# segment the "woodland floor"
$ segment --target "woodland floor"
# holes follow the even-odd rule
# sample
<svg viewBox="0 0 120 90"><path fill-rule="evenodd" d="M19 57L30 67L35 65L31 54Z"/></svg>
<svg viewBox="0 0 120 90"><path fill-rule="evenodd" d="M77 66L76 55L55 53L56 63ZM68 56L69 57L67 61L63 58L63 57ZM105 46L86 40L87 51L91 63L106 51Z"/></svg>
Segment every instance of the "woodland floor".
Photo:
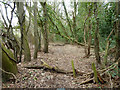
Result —
<svg viewBox="0 0 120 90"><path fill-rule="evenodd" d="M41 59L45 61L45 62L51 66L56 66L60 68L68 71L72 71L71 59L72 60L74 60L74 65L77 70L86 73L91 72L92 70L91 66L92 62L95 62L94 53L93 55L93 50L91 50L92 55L88 58L83 58L84 56L84 47L76 45L64 44L66 45L64 45L60 43L50 43L49 48L49 53L39 52L38 55L38 59L36 60L34 60L32 56L32 61L28 63L24 63L24 62L18 64L18 69L19 73L17 74L18 82L15 84L11 82L9 82L5 84L3 84L3 89L4 87L13 88L85 88L98 87L102 87L98 85L93 83L83 84L85 85L80 85L80 83L86 80L86 78L80 75L75 78L73 78L73 76L65 74L55 73L49 71L45 71L42 69L27 69L23 67L27 65L29 66L34 65L40 65L40 61ZM33 57L33 51L35 50L31 48L32 55ZM106 86L108 87L110 86L108 85ZM103 85L105 86L107 85Z"/></svg>

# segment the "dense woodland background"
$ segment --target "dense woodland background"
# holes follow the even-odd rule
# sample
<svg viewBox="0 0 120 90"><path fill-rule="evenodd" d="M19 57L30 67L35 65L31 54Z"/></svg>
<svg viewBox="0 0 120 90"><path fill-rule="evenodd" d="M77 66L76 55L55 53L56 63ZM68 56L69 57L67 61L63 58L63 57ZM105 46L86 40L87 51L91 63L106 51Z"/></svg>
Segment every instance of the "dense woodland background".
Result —
<svg viewBox="0 0 120 90"><path fill-rule="evenodd" d="M84 87L88 88L91 87L112 87L110 88L116 87L120 87L120 2L78 2L74 0L74 2L66 2L62 1L62 2L57 1L53 2L31 2L33 1L27 2L12 2L5 0L7 1L0 1L0 12L1 16L0 23L0 27L2 40L0 40L1 47L2 53L2 66L0 69L2 71L3 87L13 87L11 88L18 87L20 88L25 87L57 87L75 87L73 88ZM28 75L37 75L37 71L39 73L38 77L33 78ZM39 82L28 83L29 81L34 79ZM49 77L47 80L40 81L44 78L42 77ZM50 79L50 85L46 83ZM67 76L73 79L67 79L66 80ZM61 75L58 80L57 75ZM84 67L88 65L88 69ZM50 73L45 76L44 74L48 73ZM62 82L59 84L55 84L59 82ZM57 60L58 60L58 64L56 64ZM85 72L80 72L83 70ZM62 79L59 81L60 77ZM52 74L52 78L50 77ZM51 82L55 82L56 79L56 83ZM90 69L90 71L87 70Z"/></svg>

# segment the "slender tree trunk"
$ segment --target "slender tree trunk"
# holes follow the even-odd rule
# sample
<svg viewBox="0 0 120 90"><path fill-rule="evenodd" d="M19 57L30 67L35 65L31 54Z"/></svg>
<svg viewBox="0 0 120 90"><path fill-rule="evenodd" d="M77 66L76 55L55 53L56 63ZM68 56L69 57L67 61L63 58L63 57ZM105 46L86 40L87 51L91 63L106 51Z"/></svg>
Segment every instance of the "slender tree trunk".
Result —
<svg viewBox="0 0 120 90"><path fill-rule="evenodd" d="M62 2L65 12L67 21L71 32L72 37L75 37L73 32L71 24L69 19L68 14L64 1Z"/></svg>
<svg viewBox="0 0 120 90"><path fill-rule="evenodd" d="M90 50L92 38L91 32L92 28L92 24L90 18L89 20L89 24L88 29L89 27L88 32L89 36L88 37L88 44L87 53L87 57L91 56L90 55ZM91 12L92 6L92 4L89 9L89 14L90 16L89 17L91 18L91 14L92 10Z"/></svg>
<svg viewBox="0 0 120 90"><path fill-rule="evenodd" d="M76 13L77 9L76 6L77 8L76 1L77 0L74 0L74 6L73 19L73 30L76 40L77 38L77 37L76 34L77 36L76 29Z"/></svg>
<svg viewBox="0 0 120 90"><path fill-rule="evenodd" d="M44 24L43 28L44 28L43 34L44 42L44 50L42 50L46 53L48 53L48 37L47 24L47 19L48 15L47 17L47 11L46 2L43 3L42 1L41 4L43 8L44 20Z"/></svg>
<svg viewBox="0 0 120 90"><path fill-rule="evenodd" d="M91 32L92 26L90 19L89 21L89 32L88 43L87 56L90 56L90 51L92 38Z"/></svg>
<svg viewBox="0 0 120 90"><path fill-rule="evenodd" d="M95 56L97 63L101 64L99 63L101 63L100 59L99 50L99 41L98 37L99 29L99 20L97 16L97 2L95 2L94 5L94 13L96 21L95 31L94 40L94 47L95 45L94 49L95 53Z"/></svg>
<svg viewBox="0 0 120 90"><path fill-rule="evenodd" d="M38 45L39 45L38 42L39 42L38 35L38 31L37 18L37 2L34 2L34 36L35 46L34 55L34 59L38 58L37 57L38 49L39 48Z"/></svg>
<svg viewBox="0 0 120 90"><path fill-rule="evenodd" d="M21 45L20 56L20 60L21 62L22 53L22 49L24 49L24 61L30 61L31 59L31 57L29 45L27 39L27 33L25 29L25 15L24 6L23 2L17 2L17 6L18 14L19 15L18 20L20 25L21 35Z"/></svg>
<svg viewBox="0 0 120 90"><path fill-rule="evenodd" d="M38 50L41 51L41 29L38 30L39 38Z"/></svg>

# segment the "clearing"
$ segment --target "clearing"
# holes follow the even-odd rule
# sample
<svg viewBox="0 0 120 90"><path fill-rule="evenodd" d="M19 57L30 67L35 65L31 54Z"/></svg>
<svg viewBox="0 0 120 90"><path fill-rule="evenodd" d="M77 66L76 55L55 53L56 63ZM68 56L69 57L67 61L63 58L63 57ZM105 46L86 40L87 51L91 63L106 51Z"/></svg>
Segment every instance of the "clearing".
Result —
<svg viewBox="0 0 120 90"><path fill-rule="evenodd" d="M18 80L16 84L12 83L12 81L5 84L3 84L3 89L4 87L15 88L50 88L85 88L98 87L96 84L92 83L90 83L81 85L79 84L89 78L84 77L81 75L80 75L75 78L71 75L64 74L51 72L50 71L46 71L42 69L28 69L23 67L27 65L29 66L34 65L32 66L39 65L40 65L41 62L40 61L41 59L45 61L45 62L51 66L56 66L61 69L67 70L68 71L72 71L71 59L72 60L74 60L74 64L75 68L76 69L81 72L86 73L91 72L92 70L91 66L92 62L95 62L95 58L93 52L93 48L91 51L92 55L88 58L83 58L84 56L84 47L76 45L67 44L55 43L50 43L49 48L49 53L39 52L38 55L38 59L36 60L34 60L32 56L32 61L28 63L24 63L24 62L18 64L18 70L19 72L16 77L18 78ZM32 47L31 49L32 55L33 57L33 53L34 49Z"/></svg>

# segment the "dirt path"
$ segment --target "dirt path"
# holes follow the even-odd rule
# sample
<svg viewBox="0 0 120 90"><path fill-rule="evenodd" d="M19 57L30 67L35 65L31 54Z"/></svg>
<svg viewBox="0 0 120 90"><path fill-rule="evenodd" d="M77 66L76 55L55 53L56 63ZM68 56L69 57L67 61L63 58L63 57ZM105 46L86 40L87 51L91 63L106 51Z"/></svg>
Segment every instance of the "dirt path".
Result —
<svg viewBox="0 0 120 90"><path fill-rule="evenodd" d="M41 59L45 61L47 63L52 66L56 66L62 69L70 71L72 70L71 61L72 60L74 60L74 64L76 69L82 72L86 72L85 73L92 71L91 68L91 63L94 62L94 56L92 55L91 54L90 58L82 58L84 55L84 48L76 45L72 45L68 44L64 45L54 44L51 43L49 46L49 53L44 54L46 53L40 52L38 54L38 59L36 60L32 59L32 61L26 64L27 63L22 63L18 64L18 68L19 72L17 76L18 80L19 80L16 84L8 83L3 85L3 87L7 87L24 88L28 87L33 88L33 87L36 88L63 88L61 87L68 88L75 88L92 87L92 84L80 85L81 82L85 80L86 79L81 77L83 76L79 76L75 78L71 77L73 76L68 75L55 73L47 72L43 70L39 69L27 69L22 67L25 65L39 65ZM33 57L33 48L31 51ZM91 52L93 52L92 50Z"/></svg>

